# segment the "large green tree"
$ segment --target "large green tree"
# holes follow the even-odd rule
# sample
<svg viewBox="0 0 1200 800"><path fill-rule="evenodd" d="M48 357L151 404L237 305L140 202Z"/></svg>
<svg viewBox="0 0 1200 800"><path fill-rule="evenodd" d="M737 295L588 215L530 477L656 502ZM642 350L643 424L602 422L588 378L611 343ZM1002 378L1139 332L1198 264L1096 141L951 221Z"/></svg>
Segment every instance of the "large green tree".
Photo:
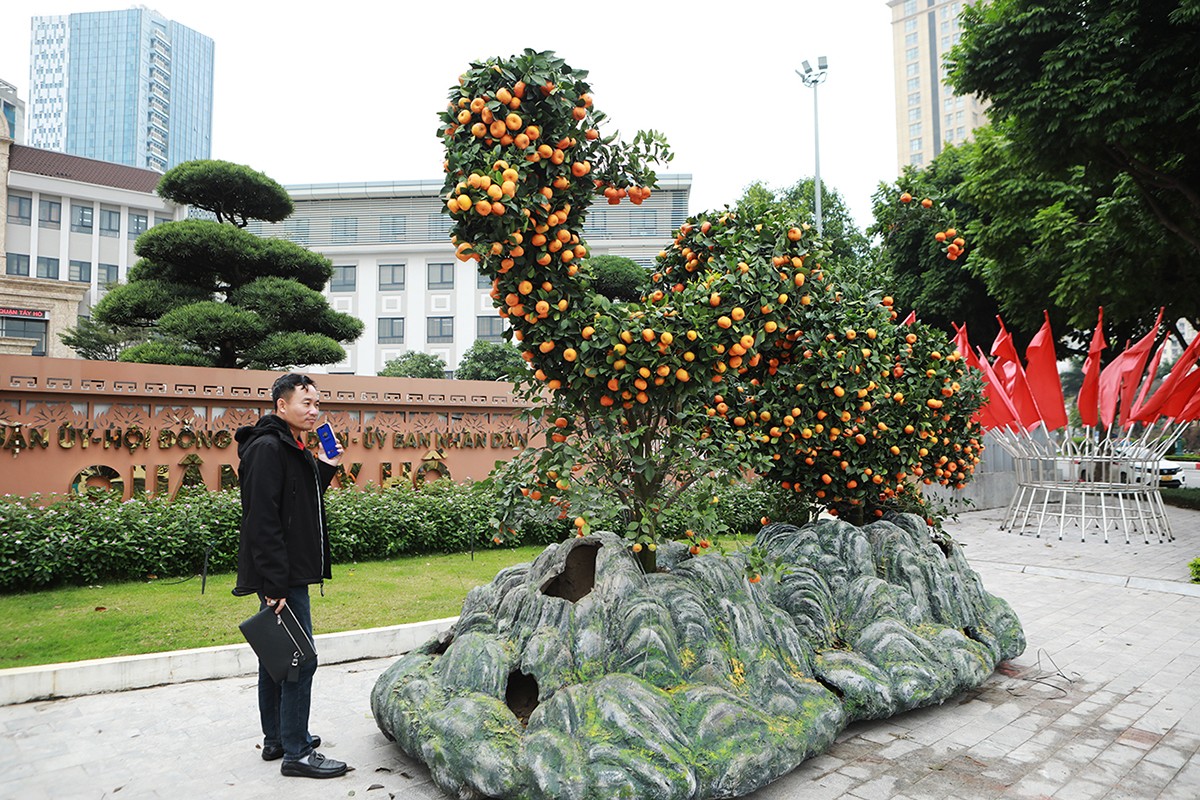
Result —
<svg viewBox="0 0 1200 800"><path fill-rule="evenodd" d="M1196 257L1181 239L1165 235L1128 174L1109 174L1081 164L1054 171L1020 156L1018 145L1005 134L1012 123L1001 123L1003 129L985 128L976 131L976 144L969 149L957 194L976 211L966 230L972 246L967 266L999 304L1006 321L1029 336L1042 324L1042 310L1047 308L1065 351L1084 352L1099 306L1103 306L1107 337L1118 344L1145 332L1162 306L1169 325L1182 317L1200 324L1200 273L1193 266Z"/></svg>
<svg viewBox="0 0 1200 800"><path fill-rule="evenodd" d="M952 324L967 324L972 340L986 346L1000 330L995 318L1000 309L983 282L969 270L975 258L973 245L953 261L947 258L946 247L934 237L951 229L963 235L978 225L979 209L963 197L962 185L975 145L969 142L959 147L948 147L923 169L907 166L893 185L882 184L873 197L874 223L867 232L880 240L879 261L900 316L915 311L919 319L939 329L950 332ZM907 194L908 202L900 201Z"/></svg>
<svg viewBox="0 0 1200 800"><path fill-rule="evenodd" d="M394 377L436 379L444 379L447 366L441 358L419 351L409 351L396 358L389 360L378 374L385 377Z"/></svg>
<svg viewBox="0 0 1200 800"><path fill-rule="evenodd" d="M989 101L992 122L1004 122L1014 154L1060 176L1078 168L1114 186L1121 204L1140 203L1156 224L1143 235L1162 240L1164 246L1186 246L1193 260L1200 252L1200 71L1197 67L1197 44L1200 40L1200 3L1195 0L995 0L966 7L963 13L963 39L950 55L951 80L958 94L975 94Z"/></svg>
<svg viewBox="0 0 1200 800"><path fill-rule="evenodd" d="M492 381L505 380L516 382L525 378L528 371L528 367L518 348L506 342L493 342L478 338L464 353L454 373L455 379Z"/></svg>
<svg viewBox="0 0 1200 800"><path fill-rule="evenodd" d="M276 221L290 213L291 203L281 186L247 167L216 161L186 162L165 173L160 183L159 194L213 213L220 221L189 219L157 225L139 237L134 247L139 259L130 271L128 283L113 288L95 307L95 319L104 324L144 328L152 339L121 351L120 359L127 361L236 368L269 369L338 362L346 357L341 344L355 340L364 329L361 320L333 310L321 292L333 272L328 259L286 240L257 237L240 227L249 219Z"/></svg>

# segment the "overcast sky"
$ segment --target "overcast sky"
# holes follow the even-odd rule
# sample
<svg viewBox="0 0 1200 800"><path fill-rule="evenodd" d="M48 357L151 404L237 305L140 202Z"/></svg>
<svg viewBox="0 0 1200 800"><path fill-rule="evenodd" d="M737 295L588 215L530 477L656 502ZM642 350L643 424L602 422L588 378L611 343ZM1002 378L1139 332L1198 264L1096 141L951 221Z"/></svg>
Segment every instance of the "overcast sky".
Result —
<svg viewBox="0 0 1200 800"><path fill-rule="evenodd" d="M157 0L146 5L216 41L212 157L248 164L285 184L441 179L442 152L434 131L449 88L472 59L515 54L526 47L554 50L576 68L589 69L596 106L610 116L608 132L653 128L665 133L677 156L665 171L692 174L691 213L734 202L746 185L758 179L779 188L814 173L813 94L794 73L804 59L829 58L828 80L819 88L821 178L843 194L861 227L870 223L870 197L879 183L897 177L890 12L885 0L746 0L726 3L612 0L586 5L477 1L398 3L292 0ZM0 6L0 78L14 84L28 102L30 17L38 15L121 9L131 6L100 0L5 0Z"/></svg>

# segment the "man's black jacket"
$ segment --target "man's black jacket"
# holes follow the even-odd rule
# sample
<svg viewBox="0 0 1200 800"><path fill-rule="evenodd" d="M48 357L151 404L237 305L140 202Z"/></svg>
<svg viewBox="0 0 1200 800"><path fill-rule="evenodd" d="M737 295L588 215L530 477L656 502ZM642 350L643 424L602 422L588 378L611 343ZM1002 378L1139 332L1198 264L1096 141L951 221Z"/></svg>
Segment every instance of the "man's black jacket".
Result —
<svg viewBox="0 0 1200 800"><path fill-rule="evenodd" d="M285 597L288 587L318 583L330 577L330 546L324 523L323 493L336 471L335 467L319 461L293 438L287 424L278 416L268 413L255 426L237 429L242 517L237 580L234 595L260 594L274 598Z"/></svg>

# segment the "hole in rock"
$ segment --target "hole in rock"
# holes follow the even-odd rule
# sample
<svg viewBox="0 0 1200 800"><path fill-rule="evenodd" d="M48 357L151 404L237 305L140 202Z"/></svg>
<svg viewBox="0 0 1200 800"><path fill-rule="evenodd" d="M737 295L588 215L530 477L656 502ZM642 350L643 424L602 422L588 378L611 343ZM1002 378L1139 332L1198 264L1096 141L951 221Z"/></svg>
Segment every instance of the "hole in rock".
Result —
<svg viewBox="0 0 1200 800"><path fill-rule="evenodd" d="M814 675L815 680L832 693L839 699L844 699L844 693L841 688L825 679L819 675Z"/></svg>
<svg viewBox="0 0 1200 800"><path fill-rule="evenodd" d="M538 698L539 690L537 681L534 677L523 672L514 670L508 677L505 698L506 705L510 709L523 725L527 725L530 716L538 705Z"/></svg>
<svg viewBox="0 0 1200 800"><path fill-rule="evenodd" d="M561 598L575 603L593 590L595 582L596 560L600 543L584 543L574 547L565 559L565 564L562 572L549 580L541 588L541 592L548 596Z"/></svg>
<svg viewBox="0 0 1200 800"><path fill-rule="evenodd" d="M945 558L949 559L952 555L953 551L953 541L948 537L935 534L932 538L933 543L941 550Z"/></svg>
<svg viewBox="0 0 1200 800"><path fill-rule="evenodd" d="M962 629L962 633L967 637L982 644L987 644L984 638L975 626L967 626Z"/></svg>
<svg viewBox="0 0 1200 800"><path fill-rule="evenodd" d="M430 651L430 654L438 656L445 654L455 638L452 633L444 633Z"/></svg>

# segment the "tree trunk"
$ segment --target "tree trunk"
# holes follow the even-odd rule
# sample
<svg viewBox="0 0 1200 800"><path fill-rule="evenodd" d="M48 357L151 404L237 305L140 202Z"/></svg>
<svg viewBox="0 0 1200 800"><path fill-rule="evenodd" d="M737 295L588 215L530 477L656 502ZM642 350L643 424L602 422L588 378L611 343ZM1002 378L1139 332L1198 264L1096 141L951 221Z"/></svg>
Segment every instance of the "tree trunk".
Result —
<svg viewBox="0 0 1200 800"><path fill-rule="evenodd" d="M635 554L644 574L653 574L657 572L656 550L651 550L649 546L643 546L640 552Z"/></svg>

